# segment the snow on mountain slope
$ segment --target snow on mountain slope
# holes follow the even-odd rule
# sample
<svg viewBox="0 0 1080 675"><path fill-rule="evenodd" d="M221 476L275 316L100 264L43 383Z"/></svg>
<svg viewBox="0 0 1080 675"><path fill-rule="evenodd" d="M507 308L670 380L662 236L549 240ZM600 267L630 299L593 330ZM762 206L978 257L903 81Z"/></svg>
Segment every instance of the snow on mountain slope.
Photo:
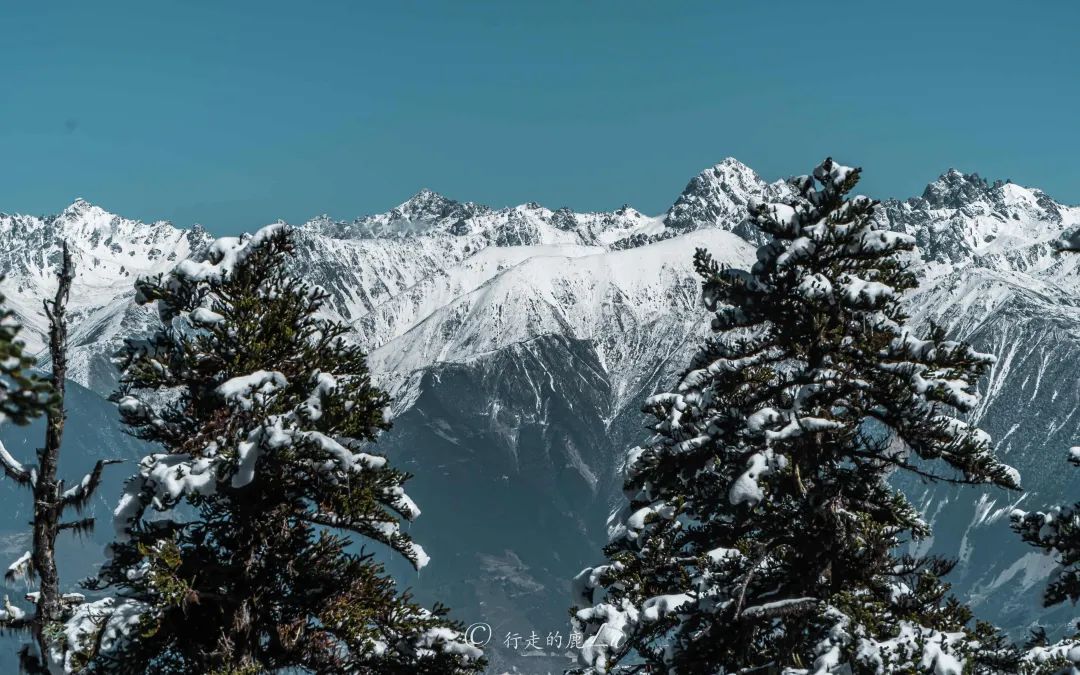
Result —
<svg viewBox="0 0 1080 675"><path fill-rule="evenodd" d="M299 227L297 270L332 293L331 313L353 324L363 345L373 350L403 336L444 307L447 315L458 298L474 292L497 275L534 257L553 260L621 249L637 249L704 228L729 230L756 244L761 235L746 230L745 205L751 197L783 198L792 194L785 182L767 183L746 166L729 158L695 176L665 215L650 218L627 206L609 213L578 213L531 204L501 209L452 200L425 189L389 212L345 222L319 217ZM8 300L27 326L24 336L32 351L44 347L44 317L39 302L55 288L51 268L58 258L60 240L67 240L75 252L78 274L72 294L74 379L100 390L111 386L106 354L118 344L121 336L145 328L154 316L128 302L136 276L157 273L207 244L210 235L198 228L185 232L166 223L145 224L115 216L80 199L55 217L0 216L0 270L9 276L4 285ZM921 198L884 202L880 214L888 227L913 234L919 243L929 287L955 288L960 270L976 267L1013 275L1016 285L1035 290L1042 285L1073 291L1072 268L1053 255L1049 242L1063 230L1080 224L1080 208L1059 205L1040 191L1000 181L991 185L977 176L951 170L927 186ZM464 345L465 336L453 336L449 341ZM423 351L432 355L440 351L429 344ZM523 267L537 272L542 264Z"/></svg>
<svg viewBox="0 0 1080 675"><path fill-rule="evenodd" d="M69 306L71 321L72 371L77 381L95 388L110 387L116 379L98 357L120 345L122 338L143 329L152 318L150 312L131 303L134 293L133 283L139 276L156 274L168 270L180 260L203 250L213 237L199 227L183 231L166 222L147 224L113 215L79 198L57 216L41 217L0 214L0 275L6 276L2 287L8 303L25 326L22 336L32 354L44 348L47 322L42 305L43 299L52 297L56 289L54 270L60 259L62 242L67 242L77 268Z"/></svg>
<svg viewBox="0 0 1080 675"><path fill-rule="evenodd" d="M990 184L976 174L966 175L951 169L926 187L922 197L902 201L891 200L884 202L881 215L896 229L915 236L924 257L932 261L963 264L978 255L1001 254L1007 255L1036 243L1045 243L1054 239L1064 230L1080 225L1080 207L1057 204L1042 191L1000 181Z"/></svg>
<svg viewBox="0 0 1080 675"><path fill-rule="evenodd" d="M407 332L422 320L459 297L475 290L506 270L534 258L564 257L571 258L601 253L607 250L601 247L572 244L565 245L488 247L470 257L463 259L457 267L440 270L438 274L427 276L364 312L355 313L354 328L360 334L362 343L368 346L383 345Z"/></svg>
<svg viewBox="0 0 1080 675"><path fill-rule="evenodd" d="M443 277L487 246L482 238L471 236L435 236L341 239L311 231L304 227L297 232L297 254L291 264L302 277L321 286L331 294L331 311L347 322L373 311L378 306L430 279Z"/></svg>
<svg viewBox="0 0 1080 675"><path fill-rule="evenodd" d="M658 357L666 356L665 345L682 344L688 334L700 334L699 286L692 269L692 250L704 246L715 252L718 262L740 266L753 260L753 246L731 233L710 228L639 248L586 255L534 255L507 269L484 284L438 308L403 335L380 346L369 355L374 371L407 375L439 363L464 363L540 335L555 334L592 342L606 371L616 381L613 385L620 406L632 404L621 396L631 391Z"/></svg>
<svg viewBox="0 0 1080 675"><path fill-rule="evenodd" d="M608 213L577 214L564 209L555 212L533 204L499 210L454 202L427 190L387 213L341 224L320 217L298 228L297 270L332 293L330 313L351 322L373 315L358 326L366 345L375 346L402 333L440 305L484 282L500 269L529 257L558 251L567 255L604 250L598 242L615 238L654 221L627 207ZM151 312L130 303L136 277L161 273L189 255L200 253L213 238L199 227L185 232L166 222L146 224L116 216L80 199L55 217L0 215L0 271L7 300L25 326L23 337L32 353L44 349L46 324L40 301L55 292L54 269L63 240L72 248L77 270L71 297L73 379L103 392L114 385L107 358L124 336L140 332L156 319ZM375 309L401 296L393 314ZM413 312L400 312L409 297Z"/></svg>

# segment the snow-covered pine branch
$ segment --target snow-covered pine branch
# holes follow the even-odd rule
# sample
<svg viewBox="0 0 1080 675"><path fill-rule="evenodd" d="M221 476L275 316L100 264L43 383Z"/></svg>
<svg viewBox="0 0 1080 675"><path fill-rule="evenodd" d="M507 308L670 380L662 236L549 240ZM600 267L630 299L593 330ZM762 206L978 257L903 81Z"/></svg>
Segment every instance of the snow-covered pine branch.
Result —
<svg viewBox="0 0 1080 675"><path fill-rule="evenodd" d="M5 580L10 583L18 580L29 581L33 574L32 561L32 555L30 551L27 551L9 565L4 576Z"/></svg>
<svg viewBox="0 0 1080 675"><path fill-rule="evenodd" d="M1013 530L1026 542L1054 558L1057 568L1043 592L1042 603L1047 607L1068 601L1074 604L1080 599L1080 502L1054 505L1043 510L1030 512L1015 508L1010 515ZM1052 675L1059 673L1080 674L1080 625L1077 625L1077 634L1065 636L1052 644L1042 631L1036 634L1025 655L1029 670L1024 672ZM1071 447L1066 459L1075 466L1080 466L1080 447Z"/></svg>
<svg viewBox="0 0 1080 675"><path fill-rule="evenodd" d="M104 618L125 607L121 626L137 626L109 641L97 640L112 619L79 618L80 658L98 664L122 663L136 671L165 657L190 672L295 668L319 672L476 672L484 667L481 652L465 642L459 625L445 617L445 608L424 609L399 590L369 554L350 553L351 537L380 542L422 569L430 558L400 525L421 513L403 489L409 475L393 467L373 444L387 422L388 396L372 384L363 351L343 340L348 328L321 317L326 292L290 275L282 261L294 248L288 228L275 224L250 236L218 239L203 261L184 261L166 276L138 281L138 300L156 303L163 326L152 335L129 342L119 356L121 383L115 398L122 418L134 435L159 447L143 459L127 483L114 515L116 535L97 585L114 590L116 603L95 610Z"/></svg>
<svg viewBox="0 0 1080 675"><path fill-rule="evenodd" d="M31 484L37 473L25 467L9 453L1 440L0 442L0 462L3 466L4 471L7 476L18 483L24 485Z"/></svg>

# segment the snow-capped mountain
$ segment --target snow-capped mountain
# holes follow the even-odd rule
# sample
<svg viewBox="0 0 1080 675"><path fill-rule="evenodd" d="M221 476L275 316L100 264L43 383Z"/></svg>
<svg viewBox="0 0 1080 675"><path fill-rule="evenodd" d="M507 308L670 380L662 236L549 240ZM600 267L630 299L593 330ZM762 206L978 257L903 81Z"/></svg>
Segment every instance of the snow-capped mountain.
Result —
<svg viewBox="0 0 1080 675"><path fill-rule="evenodd" d="M333 313L354 325L364 345L373 351L402 336L427 319L500 276L522 278L522 271L507 271L526 262L528 271L545 267L531 259L545 259L557 265L560 258L579 258L596 273L603 273L603 264L593 262L590 256L612 252L607 269L638 263L613 251L637 248L643 264L689 269L679 247L645 246L701 229L732 230L753 243L758 235L745 227L745 204L751 196L783 197L791 193L784 181L766 185L751 169L731 158L695 176L665 215L649 217L626 205L612 212L580 213L564 208L552 210L534 203L500 209L452 200L426 189L386 213L341 222L322 215L298 227L298 270L333 293ZM131 303L135 278L164 271L178 260L202 250L212 238L200 227L184 231L164 222L145 224L116 216L79 199L56 217L0 216L0 268L8 276L4 286L8 301L26 324L25 338L32 351L44 348L45 320L39 302L55 288L51 272L63 240L74 250L78 274L72 293L74 336L73 379L106 392L114 385L106 356L123 336L137 332L152 317ZM456 335L455 345L469 345L465 351L441 354L437 360L465 358L481 343ZM543 323L521 326L514 340L558 328ZM669 279L638 290L649 295ZM680 293L694 293L692 284L680 283ZM570 322L582 326L594 319L577 317ZM489 338L488 348L498 348L500 338ZM730 239L747 256L753 250Z"/></svg>
<svg viewBox="0 0 1080 675"><path fill-rule="evenodd" d="M510 208L496 209L470 202L456 202L425 188L407 201L385 213L359 218L351 222L335 221L324 215L305 224L303 229L339 239L366 239L407 238L427 235L480 236L485 242L498 246L538 244L602 244L649 230L657 219L647 217L627 205L613 212L595 213L576 213L564 207L554 211L533 202Z"/></svg>
<svg viewBox="0 0 1080 675"><path fill-rule="evenodd" d="M296 270L331 293L330 313L353 326L382 382L395 395L395 428L380 441L395 459L418 476L412 493L426 513L412 527L435 561L412 586L448 602L465 622L484 621L511 632L566 630L564 590L573 572L599 559L606 515L619 497L618 469L625 449L643 440L639 403L658 387L670 385L708 326L690 261L695 247L708 247L721 263L751 265L761 236L747 225L745 207L750 198L782 199L792 193L786 182L768 183L738 161L729 158L694 177L666 213L649 217L628 206L606 213L582 213L530 204L500 209L452 200L426 189L386 213L343 222L322 216L297 227ZM1050 244L1064 230L1080 225L1080 208L1060 205L1041 191L950 170L928 186L920 198L884 201L878 215L889 228L915 235L920 249L912 261L924 280L910 300L911 315L921 325L933 321L999 357L974 418L995 437L1006 461L1020 469L1029 490L1024 503L1056 502L1069 489L1063 451L1080 436L1080 391L1072 374L1080 370L1079 256L1056 256ZM211 238L205 231L126 220L80 200L54 217L0 216L0 287L27 327L25 337L33 350L43 346L42 299L52 293L61 240L69 242L79 272L72 289L72 377L102 394L111 390L116 378L107 357L125 336L142 332L155 316L132 303L132 282L201 252ZM920 545L960 559L955 588L1010 629L1021 629L1038 616L1035 592L1050 569L1008 531L1003 516L1020 495L905 484L935 523L938 540ZM494 666L519 663L509 651L494 651ZM1070 618L1061 610L1049 617L1059 625Z"/></svg>
<svg viewBox="0 0 1080 675"><path fill-rule="evenodd" d="M45 348L47 323L41 300L52 297L56 289L55 266L59 264L63 241L70 247L77 270L69 305L72 352L69 357L75 380L101 391L111 388L116 378L102 354L109 354L123 342L121 338L141 332L153 318L151 311L133 304L135 279L164 272L186 257L200 253L214 238L199 226L185 231L163 221L149 224L116 216L79 198L58 215L45 217L0 214L0 276L5 277L1 290L25 327L22 336L32 354Z"/></svg>
<svg viewBox="0 0 1080 675"><path fill-rule="evenodd" d="M752 196L764 201L780 202L792 198L795 193L785 181L777 181L771 184L765 184L760 177L747 166L732 158L727 158L720 163L700 173L692 179L664 217L665 230L658 236L671 236L707 227L714 227L731 230L751 242L761 243L765 240L761 233L748 222L747 203Z"/></svg>

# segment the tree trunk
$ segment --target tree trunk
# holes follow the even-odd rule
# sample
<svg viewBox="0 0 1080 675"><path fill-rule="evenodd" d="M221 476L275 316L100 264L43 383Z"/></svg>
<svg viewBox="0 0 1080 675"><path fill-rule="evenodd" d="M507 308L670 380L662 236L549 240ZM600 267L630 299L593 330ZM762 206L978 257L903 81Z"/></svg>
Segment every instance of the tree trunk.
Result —
<svg viewBox="0 0 1080 675"><path fill-rule="evenodd" d="M253 577L256 561L262 548L261 533L258 522L261 506L256 499L253 488L249 486L245 494L238 497L235 519L241 533L237 539L243 543L234 559L238 569L234 570L238 578L233 589L236 597L230 610L226 647L218 657L225 670L245 672L254 668L258 665L259 634L252 622L257 613L252 593L257 584Z"/></svg>
<svg viewBox="0 0 1080 675"><path fill-rule="evenodd" d="M67 337L66 306L74 271L69 251L65 243L58 287L52 304L45 302L45 310L50 322L50 347L52 363L51 382L58 400L55 406L48 411L45 444L39 452L37 483L33 486L34 509L32 562L34 571L39 580L39 593L32 631L40 650L43 667L47 663L49 649L46 628L51 624L63 620L63 607L55 558L55 544L59 531L62 508L61 499L61 486L57 480L58 461L66 417L64 403Z"/></svg>

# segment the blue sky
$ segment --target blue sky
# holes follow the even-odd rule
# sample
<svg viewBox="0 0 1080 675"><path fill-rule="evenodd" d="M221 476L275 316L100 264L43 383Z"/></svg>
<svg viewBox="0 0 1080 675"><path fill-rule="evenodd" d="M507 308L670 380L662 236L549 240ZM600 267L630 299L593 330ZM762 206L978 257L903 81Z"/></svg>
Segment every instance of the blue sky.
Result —
<svg viewBox="0 0 1080 675"><path fill-rule="evenodd" d="M695 173L727 156L735 156L769 179L806 171L827 154L864 167L863 191L878 197L911 196L949 166L1040 187L1063 202L1080 203L1080 4L1072 2L625 2L80 2L6 3L0 11L0 212L54 213L79 196L130 217L203 223L214 232L233 232L282 218L295 223L324 212L341 219L388 209L424 186L451 196L500 206L534 200L552 207L607 210L628 202L647 213L663 212Z"/></svg>

